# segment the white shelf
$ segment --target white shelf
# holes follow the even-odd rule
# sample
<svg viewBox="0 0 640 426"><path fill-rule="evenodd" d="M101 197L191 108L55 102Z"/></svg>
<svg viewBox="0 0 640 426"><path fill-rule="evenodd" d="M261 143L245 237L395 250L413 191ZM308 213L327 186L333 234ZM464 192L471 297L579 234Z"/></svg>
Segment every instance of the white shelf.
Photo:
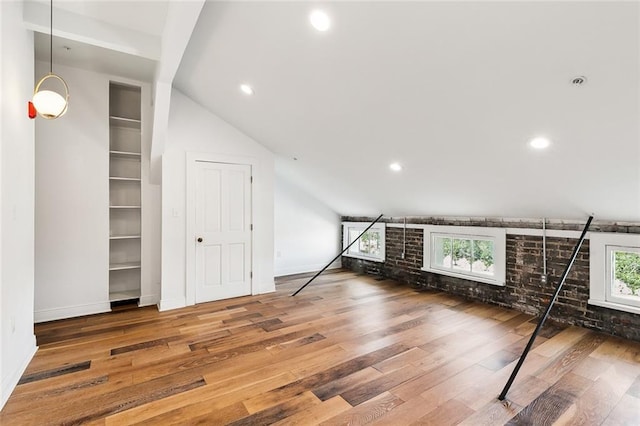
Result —
<svg viewBox="0 0 640 426"><path fill-rule="evenodd" d="M133 119L124 117L114 116L110 116L110 125L114 127L118 127L134 129L141 129L141 120L137 119Z"/></svg>
<svg viewBox="0 0 640 426"><path fill-rule="evenodd" d="M113 156L132 157L141 157L141 153L137 152L122 151L112 150L108 152Z"/></svg>
<svg viewBox="0 0 640 426"><path fill-rule="evenodd" d="M109 265L109 270L112 271L124 270L133 269L140 269L141 267L141 263L139 262L125 262L123 263L114 263Z"/></svg>
<svg viewBox="0 0 640 426"><path fill-rule="evenodd" d="M109 90L109 210L110 225L109 246L109 298L111 302L136 299L141 298L141 247L142 243L141 232L142 186L141 173L142 163L141 88L111 82Z"/></svg>
<svg viewBox="0 0 640 426"><path fill-rule="evenodd" d="M110 176L109 178L110 180L121 181L127 181L140 182L141 180L140 178L122 177Z"/></svg>
<svg viewBox="0 0 640 426"><path fill-rule="evenodd" d="M109 298L110 302L113 302L134 299L139 299L140 297L140 292L136 290L132 290L134 291L116 291L109 294Z"/></svg>

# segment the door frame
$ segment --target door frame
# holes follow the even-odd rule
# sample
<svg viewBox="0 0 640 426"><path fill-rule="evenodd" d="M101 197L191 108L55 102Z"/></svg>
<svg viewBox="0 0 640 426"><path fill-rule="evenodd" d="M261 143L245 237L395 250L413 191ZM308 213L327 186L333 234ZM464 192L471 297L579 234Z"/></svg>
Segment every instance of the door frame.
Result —
<svg viewBox="0 0 640 426"><path fill-rule="evenodd" d="M251 179L255 179L259 164L256 158L252 157L210 153L186 152L186 207L185 212L186 224L185 247L186 258L185 267L186 271L185 301L187 306L196 304L196 240L196 219L195 215L197 191L197 163L202 162L242 165L247 165L251 167ZM250 279L252 296L257 294L256 282L255 249L254 233L252 229L251 236L251 251L250 256L252 275ZM253 181L250 186L251 196L251 222L253 223L256 216L256 207Z"/></svg>

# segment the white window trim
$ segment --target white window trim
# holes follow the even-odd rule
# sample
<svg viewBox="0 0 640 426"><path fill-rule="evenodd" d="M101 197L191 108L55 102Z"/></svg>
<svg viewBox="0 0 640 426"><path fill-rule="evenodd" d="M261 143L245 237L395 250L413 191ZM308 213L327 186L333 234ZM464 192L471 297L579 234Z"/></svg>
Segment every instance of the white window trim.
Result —
<svg viewBox="0 0 640 426"><path fill-rule="evenodd" d="M602 233L597 233L591 232L590 237L590 296L588 302L589 304L608 308L633 313L640 314L640 307L629 304L625 304L624 301L617 297L611 297L610 290L611 285L610 281L612 276L610 256L611 248L640 248L640 234Z"/></svg>
<svg viewBox="0 0 640 426"><path fill-rule="evenodd" d="M424 230L423 251L424 249L423 264L421 270L434 273L499 286L505 286L506 278L506 230L503 228L479 227L445 226L433 225L424 225ZM434 265L434 259L432 258L433 246L433 235L443 236L443 234L455 238L480 239L491 240L494 244L494 277L481 276L474 273L469 273L457 272L440 268Z"/></svg>
<svg viewBox="0 0 640 426"><path fill-rule="evenodd" d="M385 261L385 235L386 223L377 223L372 226L370 230L375 230L379 232L381 237L380 254L379 256L369 256L351 253L347 250L342 256L361 259L381 263ZM370 224L370 222L343 222L343 249L349 245L349 228L360 228L363 232Z"/></svg>

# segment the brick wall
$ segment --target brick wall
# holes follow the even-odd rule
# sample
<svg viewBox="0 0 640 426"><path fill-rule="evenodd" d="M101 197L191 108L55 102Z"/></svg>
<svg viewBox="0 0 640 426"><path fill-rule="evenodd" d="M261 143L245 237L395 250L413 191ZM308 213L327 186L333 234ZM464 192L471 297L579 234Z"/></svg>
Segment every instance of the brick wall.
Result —
<svg viewBox="0 0 640 426"><path fill-rule="evenodd" d="M356 271L394 279L417 288L436 289L463 296L471 299L515 309L529 314L538 315L544 311L569 260L578 239L547 237L547 284L542 284L541 277L543 270L542 237L507 234L506 242L506 285L502 287L422 271L423 259L423 230L407 228L405 258L401 258L403 244L403 228L386 227L386 262L379 263L347 257L342 258L343 267ZM613 310L587 304L589 296L589 241L585 240L574 265L550 314L550 318L561 323L582 326L640 342L640 315ZM599 230L629 232L628 226L598 225ZM470 226L469 222L460 223L453 219L440 223L432 221L422 223ZM561 224L556 229L582 230L579 224ZM541 224L518 222L521 228L539 228ZM354 221L353 218L343 218L344 221ZM476 222L473 226L483 226Z"/></svg>

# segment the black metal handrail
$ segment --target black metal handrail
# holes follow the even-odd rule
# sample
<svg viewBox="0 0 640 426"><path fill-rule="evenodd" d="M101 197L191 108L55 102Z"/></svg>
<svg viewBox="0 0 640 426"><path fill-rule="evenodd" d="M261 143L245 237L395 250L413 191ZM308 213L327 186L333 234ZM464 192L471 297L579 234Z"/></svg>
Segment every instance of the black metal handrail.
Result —
<svg viewBox="0 0 640 426"><path fill-rule="evenodd" d="M384 216L381 213L364 231L345 248L323 268L318 272L308 281L294 293L291 296L295 296L309 284L314 280L323 272L334 262L339 258L357 241L376 223Z"/></svg>
<svg viewBox="0 0 640 426"><path fill-rule="evenodd" d="M508 391L515 379L538 334L547 318L552 307L558 297L562 287L566 279L582 245L589 227L593 219L593 215L588 217L588 219L577 244L576 245L570 260L566 267L556 288L555 292L531 337L504 388L498 397L500 401L504 400Z"/></svg>

